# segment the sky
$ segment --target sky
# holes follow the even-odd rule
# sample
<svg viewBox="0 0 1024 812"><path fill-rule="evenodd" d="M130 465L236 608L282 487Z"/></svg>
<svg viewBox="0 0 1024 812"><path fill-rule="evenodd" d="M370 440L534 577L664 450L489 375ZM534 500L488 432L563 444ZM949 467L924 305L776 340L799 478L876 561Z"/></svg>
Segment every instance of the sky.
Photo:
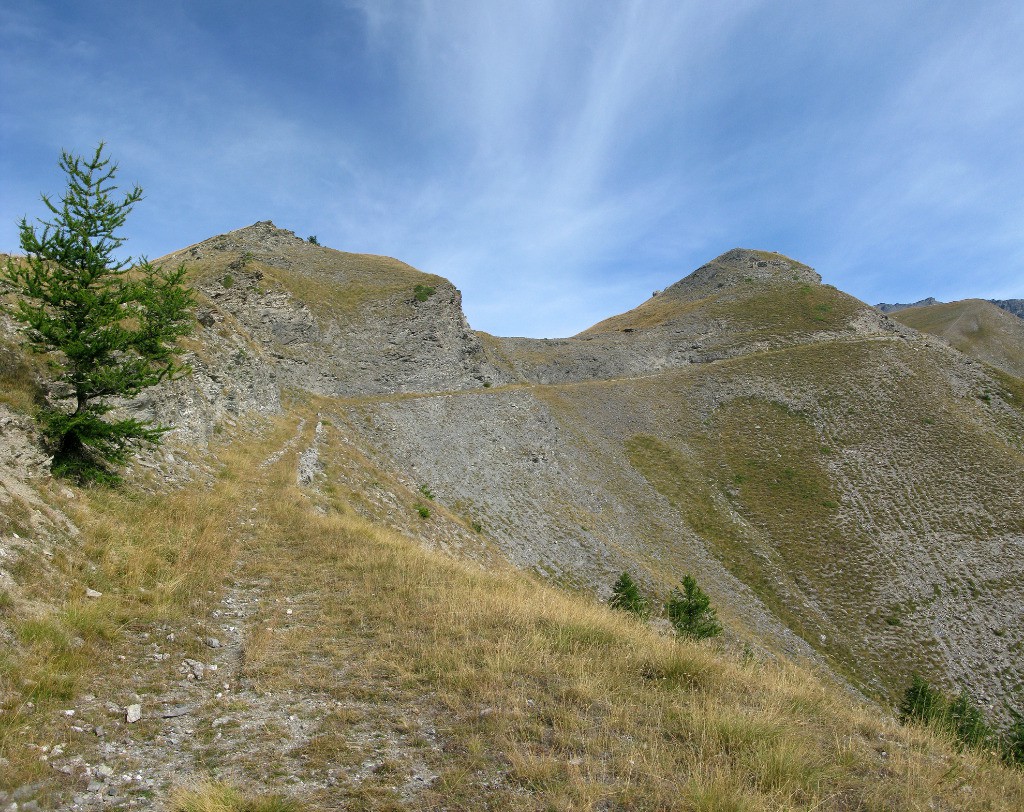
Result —
<svg viewBox="0 0 1024 812"><path fill-rule="evenodd" d="M0 0L0 251L18 252L17 221L45 216L39 194L61 194L60 150L86 155L105 140L125 190L137 182L146 192L123 228L128 253L153 257L264 219L340 250L390 255L451 280L460 290L471 326L499 335L563 337L638 304L733 246L778 251L814 267L830 283L870 303L963 298L1024 298L1024 2L770 0L294 0L290 1Z"/></svg>

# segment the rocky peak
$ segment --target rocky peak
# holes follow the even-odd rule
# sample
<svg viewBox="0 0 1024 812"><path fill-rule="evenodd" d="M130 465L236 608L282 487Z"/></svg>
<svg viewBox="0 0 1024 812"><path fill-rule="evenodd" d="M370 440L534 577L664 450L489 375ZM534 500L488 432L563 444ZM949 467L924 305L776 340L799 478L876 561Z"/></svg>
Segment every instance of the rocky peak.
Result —
<svg viewBox="0 0 1024 812"><path fill-rule="evenodd" d="M297 236L294 231L278 228L271 220L257 222L249 226L229 232L207 240L204 244L211 243L216 247L220 246L234 248L249 248L294 247L299 243L305 244L305 240Z"/></svg>
<svg viewBox="0 0 1024 812"><path fill-rule="evenodd" d="M665 290L664 294L692 300L699 299L718 293L723 289L750 282L798 282L817 285L821 283L821 276L810 267L777 253L757 250L735 248L721 255Z"/></svg>
<svg viewBox="0 0 1024 812"><path fill-rule="evenodd" d="M318 247L310 244L290 230L278 228L271 220L257 222L249 226L209 238L203 241L167 255L161 261L195 261L215 256L221 252L231 252L251 255L255 258L275 264L286 254L290 255L303 250L314 250Z"/></svg>

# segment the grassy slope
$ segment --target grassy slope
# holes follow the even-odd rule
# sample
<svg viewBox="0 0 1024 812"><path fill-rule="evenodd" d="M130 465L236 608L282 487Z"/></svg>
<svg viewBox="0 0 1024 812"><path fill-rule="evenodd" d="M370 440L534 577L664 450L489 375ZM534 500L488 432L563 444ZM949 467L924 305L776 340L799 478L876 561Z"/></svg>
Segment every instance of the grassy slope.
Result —
<svg viewBox="0 0 1024 812"><path fill-rule="evenodd" d="M579 334L591 337L610 332L646 329L695 319L723 321L734 339L781 337L796 333L812 333L831 328L842 328L851 317L866 306L857 300L829 286L802 281L795 275L781 269L766 280L743 275L742 264L716 262L707 267L719 265L725 281L721 283L690 283L690 277L631 310L602 321ZM805 266L781 256L759 252L746 252L775 262L791 264L793 271L806 271Z"/></svg>
<svg viewBox="0 0 1024 812"><path fill-rule="evenodd" d="M966 354L989 363L1018 378L1024 377L1024 321L986 301L977 299L968 299L963 301L900 310L892 317L916 329L942 337L955 347Z"/></svg>
<svg viewBox="0 0 1024 812"><path fill-rule="evenodd" d="M247 624L245 650L235 672L220 675L236 692L209 701L192 721L199 730L217 716L245 718L244 704L272 696L316 698L310 733L292 741L285 711L248 729L223 726L225 737L195 736L176 776L180 783L218 777L259 793L283 792L313 808L388 809L451 808L727 810L896 808L1015 809L1024 801L1022 777L974 754L959 754L929 733L900 729L804 671L786 665L738 661L714 647L676 641L588 599L555 590L511 570L487 571L438 554L356 515L345 494L299 490L294 484L298 450L313 438L311 426L288 451L299 414L218 449L222 469L211 487L199 483L172 494L81 492L65 504L78 518L84 538L59 561L62 584L38 584L36 598L54 609L18 604L5 609L2 622L16 629L19 642L0 669L5 699L0 724L0 755L8 760L0 787L38 779L72 781L49 768L29 745L58 744L95 759L96 736L74 732L58 710L80 704L84 692L117 699L134 688L148 707L178 680L177 657L165 663L145 659L146 637L170 626L200 630L226 589L239 582L260 585L258 608ZM148 717L132 729L106 719L109 741L157 742L171 722ZM331 430L323 450L327 477L356 461ZM182 634L183 654L202 656L192 634ZM102 711L85 706L75 723L97 722ZM86 584L106 593L96 602L82 597ZM268 467L259 465L280 447L286 452ZM286 781L289 770L299 772L299 785Z"/></svg>
<svg viewBox="0 0 1024 812"><path fill-rule="evenodd" d="M979 390L957 397L940 383L943 358L897 342L866 341L802 347L755 355L620 386L578 385L575 396L595 416L590 431L620 438L625 457L666 497L734 574L758 593L768 606L869 693L894 698L913 668L941 681L950 661L935 637L950 622L967 645L973 626L1012 662L1021 645L1015 596L1021 593L1022 575L1005 549L1024 534L1018 503L1024 470L1020 420L1012 420ZM1021 672L1011 667L996 678L1010 697L1020 691ZM970 668L986 669L977 651L952 679L970 685ZM650 544L669 550L674 540L651 535ZM603 418L614 411L621 415L615 429ZM974 596L966 610L958 609L959 596Z"/></svg>
<svg viewBox="0 0 1024 812"><path fill-rule="evenodd" d="M0 609L0 622L16 642L0 660L0 747L6 787L43 778L63 782L29 745L60 744L96 759L96 737L76 732L58 711L74 703L78 722L107 723L118 741L159 741L169 723L147 717L136 729L114 724L82 695L127 701L133 689L150 701L177 689L180 657L200 655L209 614L227 590L259 590L258 611L247 621L245 649L230 678L239 693L206 700L196 727L203 731L178 758L180 779L221 778L261 791L286 791L317 807L370 808L723 809L1019 808L1024 799L1021 778L975 755L958 755L930 735L899 729L797 667L738 661L723 650L678 643L595 604L506 570L489 573L434 553L357 514L363 495L325 487L320 493L295 488L296 455L311 439L313 413L295 409L280 422L215 450L221 469L216 481L153 497L140 490L79 493L72 501L53 488L47 498L75 514L84 536L55 557L53 578L41 579ZM864 505L846 504L850 482L877 495L896 485L883 518L893 524L933 517L957 533L978 528L943 496L964 487L1015 533L1014 516L986 484L1019 473L1015 447L970 427L990 404L971 395L970 407L939 390L911 355L891 357L865 343L763 354L643 383L565 387L559 397L584 397L580 415L599 405L594 393L630 388L629 400L680 414L671 432L647 428L617 439L624 454L759 591L799 630L809 617L788 599L797 592L833 603L838 626L861 614L887 630L872 584L878 562L839 533ZM747 330L754 337L841 327L847 300L797 286L784 294L715 300L720 319L742 324L752 300L762 309ZM899 486L907 471L871 470L895 435L879 430L886 408L899 415L898 451L935 447L911 496L924 507L909 511ZM281 696L310 698L317 711L306 734L298 735L283 704L252 725L229 723L224 740L210 733L215 718L246 718L246 707ZM363 464L344 440L344 421L337 416L324 453L328 482ZM835 649L834 655L896 678L893 651ZM187 628L169 663L151 662L146 642L170 628ZM901 377L900 399L879 398L878 364ZM791 583L758 583L757 552ZM746 386L785 377L788 397ZM993 464L988 447L995 451L995 478L972 483L972 473ZM849 646L863 631L852 624L848 640L830 634L829 646ZM855 571L836 581L835 552ZM308 421L297 446L288 446L301 416ZM14 572L28 583L34 562L23 562ZM955 483L928 476L963 468ZM99 601L84 599L86 585L105 592ZM730 526L737 514L747 523L743 535ZM838 602L844 588L852 591L850 609ZM289 786L289 773L301 776L304 790ZM981 455L962 466L963 447Z"/></svg>
<svg viewBox="0 0 1024 812"><path fill-rule="evenodd" d="M671 323L689 315L699 315L709 319L724 318L741 328L738 337L750 333L775 336L794 331L816 331L830 325L838 316L851 315L860 306L855 299L826 286L783 281L770 286L751 281L696 300L662 294L625 313L609 318L586 330L580 335L593 335L616 330L649 328Z"/></svg>
<svg viewBox="0 0 1024 812"><path fill-rule="evenodd" d="M353 254L317 247L300 266L289 263L276 264L249 258L243 250L228 250L211 252L199 260L192 260L183 251L169 256L168 262L186 261L192 283L208 287L213 283L229 289L244 275L259 275L258 290L265 294L285 291L299 301L305 303L323 324L333 320L346 324L380 314L381 306L397 312L412 299L416 285L433 286L447 283L441 277L423 273L408 265L392 258L374 255Z"/></svg>

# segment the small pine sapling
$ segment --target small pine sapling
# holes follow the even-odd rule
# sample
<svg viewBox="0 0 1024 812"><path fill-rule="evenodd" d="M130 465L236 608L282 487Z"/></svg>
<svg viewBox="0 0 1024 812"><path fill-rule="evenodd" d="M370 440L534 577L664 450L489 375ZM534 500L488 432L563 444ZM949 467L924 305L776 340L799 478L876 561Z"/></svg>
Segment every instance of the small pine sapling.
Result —
<svg viewBox="0 0 1024 812"><path fill-rule="evenodd" d="M693 577L687 573L682 582L682 590L673 587L665 607L666 614L673 627L680 635L697 639L701 639L713 637L721 633L722 627L717 618L716 610L710 606L710 599L700 588Z"/></svg>
<svg viewBox="0 0 1024 812"><path fill-rule="evenodd" d="M993 733L980 709L972 703L966 692L962 692L959 696L949 704L946 714L947 719L946 726L950 733L960 742L968 747L977 748L981 747L991 740Z"/></svg>
<svg viewBox="0 0 1024 812"><path fill-rule="evenodd" d="M905 691L898 708L898 719L903 724L915 723L925 725L933 724L945 715L946 707L945 699L939 691L931 687L928 682L915 673L910 684Z"/></svg>
<svg viewBox="0 0 1024 812"><path fill-rule="evenodd" d="M647 602L640 593L639 588L628 573L623 572L613 586L609 605L614 608L631 613L641 618L646 618L649 614L649 608Z"/></svg>

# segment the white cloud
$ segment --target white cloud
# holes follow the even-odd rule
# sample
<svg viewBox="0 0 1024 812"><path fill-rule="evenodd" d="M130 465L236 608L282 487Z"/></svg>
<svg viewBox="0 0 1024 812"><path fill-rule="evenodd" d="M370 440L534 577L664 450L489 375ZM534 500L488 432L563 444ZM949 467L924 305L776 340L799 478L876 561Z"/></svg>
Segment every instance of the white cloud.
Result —
<svg viewBox="0 0 1024 812"><path fill-rule="evenodd" d="M589 293L607 284L593 275L608 258L629 253L622 245L642 239L670 212L689 202L694 193L657 166L658 155L645 155L640 145L659 128L683 114L687 99L706 93L687 84L687 69L710 59L751 4L736 4L710 15L703 4L643 3L604 5L531 1L505 4L456 3L362 4L374 52L400 53L401 97L408 113L424 126L424 139L443 138L447 146L435 167L425 167L415 190L384 175L370 181L394 206L369 206L385 213L362 220L362 234L386 233L391 243L427 270L451 276L471 293L466 302L471 319L477 312L493 326L496 313L507 312L499 327L537 334L576 331L607 315ZM552 272L565 292L556 307L537 304L538 287L549 302ZM495 276L503 280L491 303L476 299ZM637 163L636 175L624 178L620 167L625 160ZM404 228L382 221L397 210ZM361 198L374 196L365 186ZM672 144L657 147L671 154Z"/></svg>
<svg viewBox="0 0 1024 812"><path fill-rule="evenodd" d="M240 20L215 6L167 5L157 15L125 3L114 27L56 24L44 32L35 22L58 14L57 4L37 3L23 14L0 8L0 36L13 41L0 83L0 164L10 178L0 196L1 241L14 234L13 219L52 184L57 148L86 149L106 137L128 183L137 179L149 194L131 222L132 249L155 254L266 217L338 248L390 254L451 279L464 289L471 323L497 333L568 334L635 303L735 244L783 251L818 267L828 280L866 296L885 298L896 281L941 297L963 280L964 263L983 269L967 282L1013 293L1007 266L1024 260L1016 137L1024 124L1024 53L1016 48L1024 18L1013 4L878 4L647 2L457 2L350 0L305 9L317 30L290 29L263 8ZM90 53L104 37L110 46L105 55Z"/></svg>

